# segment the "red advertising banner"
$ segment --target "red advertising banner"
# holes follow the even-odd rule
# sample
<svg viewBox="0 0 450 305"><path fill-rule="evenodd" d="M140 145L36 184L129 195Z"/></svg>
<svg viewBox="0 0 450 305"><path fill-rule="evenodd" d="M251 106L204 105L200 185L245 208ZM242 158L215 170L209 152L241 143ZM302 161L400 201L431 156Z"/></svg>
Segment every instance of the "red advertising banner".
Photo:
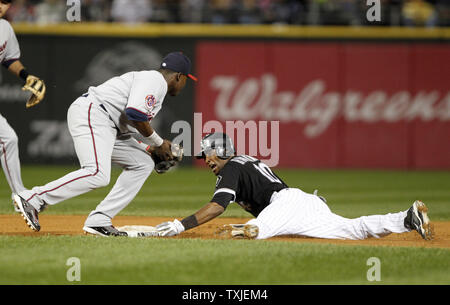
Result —
<svg viewBox="0 0 450 305"><path fill-rule="evenodd" d="M370 43L264 42L199 42L196 53L196 72L200 80L196 87L196 118L201 120L201 128L198 133L204 134L221 128L234 139L238 153L246 153L265 160L271 166L307 168L351 168L450 169L450 44L394 43Z"/></svg>

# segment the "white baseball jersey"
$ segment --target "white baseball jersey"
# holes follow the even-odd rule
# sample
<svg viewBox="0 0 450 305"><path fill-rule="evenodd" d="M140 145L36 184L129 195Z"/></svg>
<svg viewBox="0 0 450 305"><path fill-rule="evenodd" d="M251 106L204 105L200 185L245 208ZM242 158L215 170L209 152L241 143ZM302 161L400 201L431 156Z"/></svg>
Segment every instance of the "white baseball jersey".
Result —
<svg viewBox="0 0 450 305"><path fill-rule="evenodd" d="M3 19L0 19L0 63L1 63L21 58L20 57L20 50L18 42L12 27L9 22Z"/></svg>
<svg viewBox="0 0 450 305"><path fill-rule="evenodd" d="M219 172L216 185L216 190L211 201L217 203L225 208L233 201L238 203L242 207L256 217L246 223L258 226L259 231L257 239L264 239L279 235L299 235L320 238L343 239L364 239L370 237L380 237L394 232L401 233L410 231L404 225L404 221L407 211L390 214L365 216L354 219L348 219L332 213L327 204L316 195L306 193L297 188L290 188L266 165L258 159L245 155L241 155L232 157Z"/></svg>
<svg viewBox="0 0 450 305"><path fill-rule="evenodd" d="M107 196L86 219L85 226L90 227L107 226L111 225L111 219L127 206L134 198L154 168L154 163L150 155L134 139L120 135L138 133L136 129L129 125L129 120L138 121L150 121L159 112L168 89L168 85L160 71L151 71L130 72L113 78L98 86L89 88L87 93L75 100L69 108L67 115L67 120L69 131L72 137L81 168L43 186L36 186L29 190L24 190L18 194L24 198L40 212L44 204L53 205L65 200L109 184L111 173L111 163L121 166L124 170Z"/></svg>
<svg viewBox="0 0 450 305"><path fill-rule="evenodd" d="M128 120L141 121L149 121L157 115L161 108L164 99L168 89L167 83L163 76L160 72L153 70L148 71L129 72L117 77L112 78L104 83L96 87L90 87L88 91L89 95L93 95L106 109L115 125L117 126L121 134L131 134L138 133L136 129L127 123Z"/></svg>

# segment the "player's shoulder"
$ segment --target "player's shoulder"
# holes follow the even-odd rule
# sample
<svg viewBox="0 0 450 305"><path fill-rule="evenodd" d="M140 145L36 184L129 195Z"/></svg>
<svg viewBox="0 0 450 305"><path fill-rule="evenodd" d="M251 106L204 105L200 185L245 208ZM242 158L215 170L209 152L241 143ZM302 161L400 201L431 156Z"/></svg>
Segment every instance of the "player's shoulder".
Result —
<svg viewBox="0 0 450 305"><path fill-rule="evenodd" d="M4 30L5 29L7 29L13 31L12 25L5 19L1 18L0 19L0 28Z"/></svg>
<svg viewBox="0 0 450 305"><path fill-rule="evenodd" d="M233 156L232 158L228 160L224 166L221 171L223 174L228 173L234 173L240 169L241 166L242 168L242 164L241 162L237 162L234 160L240 156Z"/></svg>
<svg viewBox="0 0 450 305"><path fill-rule="evenodd" d="M222 168L223 173L227 173L231 172L232 173L237 174L241 171L246 171L245 169L248 165L249 164L256 162L260 161L259 160L253 157L246 155L236 155L238 156L233 156L225 165L223 169Z"/></svg>
<svg viewBox="0 0 450 305"><path fill-rule="evenodd" d="M260 161L256 158L248 155L236 155L238 156L234 156L228 163L232 162L231 163L237 166L241 165L245 165L247 163L251 162L251 163Z"/></svg>
<svg viewBox="0 0 450 305"><path fill-rule="evenodd" d="M134 74L134 80L141 81L139 82L143 84L154 89L161 90L162 92L166 91L168 86L166 81L164 77L159 71L153 70L144 70L142 71L137 71L133 72Z"/></svg>
<svg viewBox="0 0 450 305"><path fill-rule="evenodd" d="M139 71L135 71L133 72L136 78L143 78L147 80L163 82L165 82L165 80L162 74L159 72L155 70L143 70Z"/></svg>

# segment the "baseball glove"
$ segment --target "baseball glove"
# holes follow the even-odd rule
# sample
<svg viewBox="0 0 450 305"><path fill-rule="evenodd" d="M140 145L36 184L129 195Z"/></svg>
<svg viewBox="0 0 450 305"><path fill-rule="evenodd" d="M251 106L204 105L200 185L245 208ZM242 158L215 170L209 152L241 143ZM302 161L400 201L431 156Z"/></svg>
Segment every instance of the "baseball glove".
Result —
<svg viewBox="0 0 450 305"><path fill-rule="evenodd" d="M29 75L26 80L26 82L22 89L22 90L26 91L30 91L32 94L26 104L26 108L29 108L38 104L44 97L46 91L46 87L44 81L32 75Z"/></svg>
<svg viewBox="0 0 450 305"><path fill-rule="evenodd" d="M160 158L154 153L151 152L150 146L146 147L147 152L151 155L155 163L155 171L159 174L161 174L166 172L172 167L178 164L182 159L184 155L183 149L180 145L176 144L171 144L171 148L172 154L174 159L169 161L165 161Z"/></svg>

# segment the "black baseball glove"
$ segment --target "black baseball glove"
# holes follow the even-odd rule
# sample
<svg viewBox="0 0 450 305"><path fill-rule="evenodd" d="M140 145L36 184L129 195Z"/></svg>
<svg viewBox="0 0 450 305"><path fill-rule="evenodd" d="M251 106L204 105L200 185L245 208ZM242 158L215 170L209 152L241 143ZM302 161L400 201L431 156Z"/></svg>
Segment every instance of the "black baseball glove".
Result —
<svg viewBox="0 0 450 305"><path fill-rule="evenodd" d="M146 148L147 152L151 155L153 160L155 163L155 171L159 174L165 173L166 172L172 167L178 164L182 159L184 155L183 149L180 145L176 144L171 144L171 148L172 154L174 159L169 161L165 161L160 158L157 154L153 153L152 152L149 146Z"/></svg>

